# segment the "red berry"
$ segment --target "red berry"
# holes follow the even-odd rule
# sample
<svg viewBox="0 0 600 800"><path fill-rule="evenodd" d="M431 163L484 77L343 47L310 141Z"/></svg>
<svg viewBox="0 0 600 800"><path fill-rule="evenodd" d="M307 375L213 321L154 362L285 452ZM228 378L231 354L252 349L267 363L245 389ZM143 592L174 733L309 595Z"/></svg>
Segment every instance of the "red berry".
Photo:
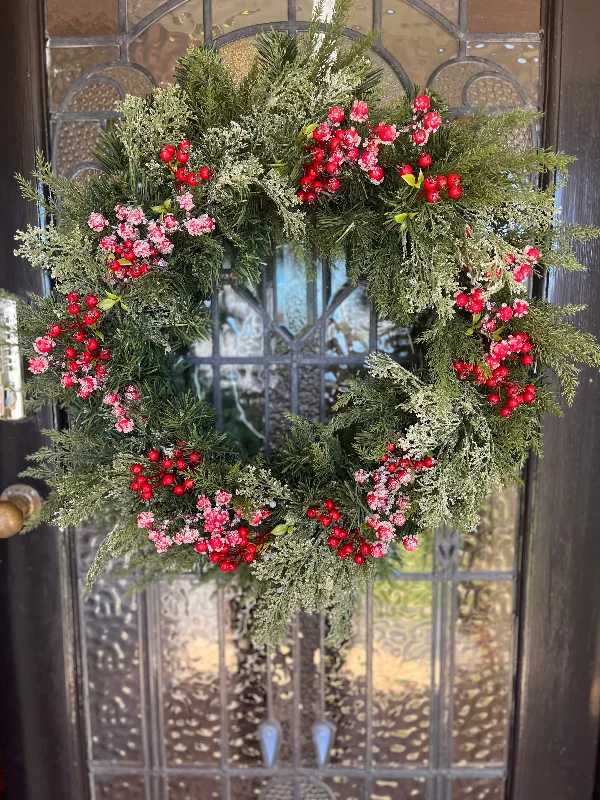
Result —
<svg viewBox="0 0 600 800"><path fill-rule="evenodd" d="M208 167L202 167L199 171L199 175L202 180L205 181L209 180L212 176L212 170Z"/></svg>
<svg viewBox="0 0 600 800"><path fill-rule="evenodd" d="M332 521L331 517L327 515L323 515L320 519L321 524L325 527L329 527Z"/></svg>
<svg viewBox="0 0 600 800"><path fill-rule="evenodd" d="M337 163L333 161L328 161L325 166L325 168L326 172L330 175L336 174L339 170L339 167Z"/></svg>
<svg viewBox="0 0 600 800"><path fill-rule="evenodd" d="M358 554L354 556L354 560L356 564L363 564L367 561L366 560L364 556L360 554Z"/></svg>
<svg viewBox="0 0 600 800"><path fill-rule="evenodd" d="M371 553L371 547L368 543L364 542L360 547L360 552L364 555L370 555Z"/></svg>
<svg viewBox="0 0 600 800"><path fill-rule="evenodd" d="M182 164L186 164L189 160L189 156L187 152L183 151L179 151L176 156L178 162Z"/></svg>
<svg viewBox="0 0 600 800"><path fill-rule="evenodd" d="M74 292L70 292L67 296L68 303L73 304L77 303L78 302L80 298L79 294L78 294Z"/></svg>
<svg viewBox="0 0 600 800"><path fill-rule="evenodd" d="M312 186L312 180L311 178L307 176L303 176L300 180L299 182L299 186L303 189L310 189Z"/></svg>
<svg viewBox="0 0 600 800"><path fill-rule="evenodd" d="M512 414L512 410L507 406L501 409L501 415L505 418L509 418Z"/></svg>
<svg viewBox="0 0 600 800"><path fill-rule="evenodd" d="M376 166L368 172L368 176L371 181L378 184L382 182L385 173L381 166Z"/></svg>
<svg viewBox="0 0 600 800"><path fill-rule="evenodd" d="M61 335L62 329L60 324L59 324L52 324L48 329L48 335L52 338L56 338Z"/></svg>
<svg viewBox="0 0 600 800"><path fill-rule="evenodd" d="M312 204L316 203L317 199L317 195L313 192L312 191L306 193L306 198L305 196L306 201L308 204Z"/></svg>
<svg viewBox="0 0 600 800"><path fill-rule="evenodd" d="M421 167L426 168L430 166L432 162L432 159L430 155L426 153L424 153L419 157L418 162Z"/></svg>
<svg viewBox="0 0 600 800"><path fill-rule="evenodd" d="M85 298L85 302L88 307L91 308L95 307L98 303L99 301L97 296L92 294L90 294Z"/></svg>
<svg viewBox="0 0 600 800"><path fill-rule="evenodd" d="M205 540L201 540L195 543L195 549L197 552L202 554L207 552L208 548L208 544Z"/></svg>
<svg viewBox="0 0 600 800"><path fill-rule="evenodd" d="M95 338L90 338L86 341L86 345L89 351L93 352L98 349L98 342Z"/></svg>
<svg viewBox="0 0 600 800"><path fill-rule="evenodd" d="M518 399L515 397L510 397L507 402L507 406L511 409L515 409L519 404Z"/></svg>
<svg viewBox="0 0 600 800"><path fill-rule="evenodd" d="M457 186L453 186L448 189L448 196L452 199L458 199L462 194L462 189Z"/></svg>
<svg viewBox="0 0 600 800"><path fill-rule="evenodd" d="M110 359L111 355L110 351L106 349L102 349L100 352L98 357L102 360L106 361Z"/></svg>
<svg viewBox="0 0 600 800"><path fill-rule="evenodd" d="M80 343L84 341L85 339L85 335L84 331L80 330L78 330L73 334L73 338L76 342Z"/></svg>
<svg viewBox="0 0 600 800"><path fill-rule="evenodd" d="M202 459L200 454L194 451L191 451L189 455L189 459L192 464L196 464L200 463Z"/></svg>
<svg viewBox="0 0 600 800"><path fill-rule="evenodd" d="M437 183L436 177L429 176L424 179L423 184L423 188L427 191L431 191L436 189Z"/></svg>
<svg viewBox="0 0 600 800"><path fill-rule="evenodd" d="M195 174L191 173L187 176L186 180L188 185L193 188L197 186L199 182L198 178Z"/></svg>
<svg viewBox="0 0 600 800"><path fill-rule="evenodd" d="M448 181L446 177L444 176L438 176L435 180L436 188L439 190L445 190L448 186Z"/></svg>
<svg viewBox="0 0 600 800"><path fill-rule="evenodd" d="M530 247L527 251L526 257L529 262L534 263L538 261L540 257L540 253L536 248Z"/></svg>
<svg viewBox="0 0 600 800"><path fill-rule="evenodd" d="M71 347L67 347L64 352L64 355L66 359L71 359L75 358L76 354L76 350L75 349Z"/></svg>
<svg viewBox="0 0 600 800"><path fill-rule="evenodd" d="M151 487L144 487L144 488L141 493L142 500L143 500L147 501L152 499L153 495L153 491Z"/></svg>
<svg viewBox="0 0 600 800"><path fill-rule="evenodd" d="M181 166L177 169L175 174L177 179L181 184L187 181L187 177L189 173L186 167Z"/></svg>
<svg viewBox="0 0 600 800"><path fill-rule="evenodd" d="M317 194L319 194L326 190L325 186L324 185L321 181L315 180L312 185L312 190Z"/></svg>
<svg viewBox="0 0 600 800"><path fill-rule="evenodd" d="M165 486L171 486L174 484L175 480L174 476L170 473L166 473L162 478L162 484Z"/></svg>
<svg viewBox="0 0 600 800"><path fill-rule="evenodd" d="M188 152L190 149L190 143L186 138L179 143L178 148L181 151Z"/></svg>
<svg viewBox="0 0 600 800"><path fill-rule="evenodd" d="M405 536L402 540L402 544L405 550L409 552L415 551L418 547L419 542L417 536Z"/></svg>
<svg viewBox="0 0 600 800"><path fill-rule="evenodd" d="M186 461L183 459L177 459L175 465L177 470L182 470L186 469L187 465Z"/></svg>
<svg viewBox="0 0 600 800"><path fill-rule="evenodd" d="M216 563L220 561L222 556L218 553L214 552L209 555L209 560L214 563Z"/></svg>
<svg viewBox="0 0 600 800"><path fill-rule="evenodd" d="M325 152L322 148L318 147L311 148L311 155L313 159L313 163L319 163L323 160L325 156Z"/></svg>
<svg viewBox="0 0 600 800"><path fill-rule="evenodd" d="M534 357L530 355L524 355L521 359L521 363L526 366L530 366L534 364Z"/></svg>
<svg viewBox="0 0 600 800"><path fill-rule="evenodd" d="M428 112L423 119L423 124L426 129L434 132L438 129L442 122L441 116L435 112Z"/></svg>
<svg viewBox="0 0 600 800"><path fill-rule="evenodd" d="M431 468L435 466L435 463L433 459L433 458L429 457L429 456L425 458L423 462L426 468Z"/></svg>
<svg viewBox="0 0 600 800"><path fill-rule="evenodd" d="M139 475L142 473L143 469L142 465L135 463L137 464L133 464L130 468L130 472L135 475Z"/></svg>
<svg viewBox="0 0 600 800"><path fill-rule="evenodd" d="M332 192L336 192L340 187L341 183L338 178L332 177L327 180L327 186L328 190Z"/></svg>
<svg viewBox="0 0 600 800"><path fill-rule="evenodd" d="M337 548L339 544L339 540L334 536L332 536L328 538L328 545L332 548Z"/></svg>
<svg viewBox="0 0 600 800"><path fill-rule="evenodd" d="M428 203L434 204L438 202L439 202L440 198L439 192L434 190L435 191L428 191L426 195L426 199Z"/></svg>
<svg viewBox="0 0 600 800"><path fill-rule="evenodd" d="M173 463L172 459L166 458L161 461L161 463L162 467L167 470L171 469L173 465Z"/></svg>
<svg viewBox="0 0 600 800"><path fill-rule="evenodd" d="M414 144L418 145L422 145L426 143L428 138L428 135L426 131L422 129L419 129L412 134L412 140Z"/></svg>
<svg viewBox="0 0 600 800"><path fill-rule="evenodd" d="M79 314L81 309L79 304L77 303L69 303L68 308L68 313L72 315L76 315Z"/></svg>
<svg viewBox="0 0 600 800"><path fill-rule="evenodd" d="M523 396L523 399L525 403L533 403L535 400L535 394L531 392L526 391Z"/></svg>
<svg viewBox="0 0 600 800"><path fill-rule="evenodd" d="M186 490L190 490L194 488L195 484L194 480L187 478L184 482L184 487Z"/></svg>
<svg viewBox="0 0 600 800"><path fill-rule="evenodd" d="M340 519L341 515L340 511L336 509L333 509L330 513L331 518L333 521L337 521Z"/></svg>
<svg viewBox="0 0 600 800"><path fill-rule="evenodd" d="M317 518L318 514L318 510L316 508L312 507L307 510L306 515L308 518L313 519Z"/></svg>
<svg viewBox="0 0 600 800"><path fill-rule="evenodd" d="M158 450L154 449L153 449L148 452L147 457L149 461L153 462L157 462L160 458L160 454Z"/></svg>
<svg viewBox="0 0 600 800"><path fill-rule="evenodd" d="M427 111L430 106L430 99L426 94L421 94L417 96L413 102L413 108L414 110L422 113Z"/></svg>
<svg viewBox="0 0 600 800"><path fill-rule="evenodd" d="M489 404L492 405L496 405L500 402L500 398L499 395L493 393L489 395L487 399Z"/></svg>
<svg viewBox="0 0 600 800"><path fill-rule="evenodd" d="M348 161L356 161L360 154L358 148L353 146L349 146L346 150L345 154Z"/></svg>
<svg viewBox="0 0 600 800"><path fill-rule="evenodd" d="M180 496L184 494L186 490L184 486L185 485L177 485L173 487L173 494L177 496Z"/></svg>
<svg viewBox="0 0 600 800"><path fill-rule="evenodd" d="M468 296L464 293L460 293L456 296L455 300L456 304L459 308L465 308L469 300Z"/></svg>
<svg viewBox="0 0 600 800"><path fill-rule="evenodd" d="M335 508L335 502L331 499L326 499L323 503L323 507L328 511L330 511Z"/></svg>

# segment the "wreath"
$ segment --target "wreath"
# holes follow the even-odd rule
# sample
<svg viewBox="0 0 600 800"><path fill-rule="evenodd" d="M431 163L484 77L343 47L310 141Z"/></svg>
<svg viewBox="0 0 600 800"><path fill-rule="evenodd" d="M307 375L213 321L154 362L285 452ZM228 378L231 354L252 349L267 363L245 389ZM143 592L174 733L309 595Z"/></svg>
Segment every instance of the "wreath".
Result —
<svg viewBox="0 0 600 800"><path fill-rule="evenodd" d="M20 305L20 340L34 377L27 388L30 409L55 402L68 413L69 426L54 432L25 474L45 480L52 489L41 515L62 528L93 518L109 528L89 573L90 584L108 562L123 557L140 583L185 572L223 580L235 572L256 586L255 635L259 641L277 641L295 611L329 610L333 638L343 638L357 591L418 546L419 537L445 524L465 533L476 526L481 503L489 492L517 480L530 448L540 448L540 418L573 400L579 364L600 365L600 346L566 321L579 309L556 306L528 291L533 279L559 269L582 269L570 245L597 236L599 231L559 222L554 196L570 159L564 155L516 144L538 117L532 111L449 119L441 97L417 89L382 107L383 85L367 56L373 37L349 40L342 35L349 4L343 1L325 26L316 15L306 35L298 39L274 31L257 36L255 64L239 85L215 49L192 48L176 67L176 85L123 101L120 122L104 136L98 156L101 172L84 186L56 175L40 156L34 187L21 179L23 194L44 208L49 224L18 233L18 253L52 275L53 293ZM186 389L182 357L193 342L210 334L208 302L228 263L228 277L243 287L257 284L265 260L281 243L291 243L310 265L345 258L351 281L362 283L380 315L417 335L419 360L410 370L383 353L370 354L365 375L349 382L336 401L334 420L324 426L296 417L273 461L245 463L236 453L236 443L217 431L211 406Z"/></svg>

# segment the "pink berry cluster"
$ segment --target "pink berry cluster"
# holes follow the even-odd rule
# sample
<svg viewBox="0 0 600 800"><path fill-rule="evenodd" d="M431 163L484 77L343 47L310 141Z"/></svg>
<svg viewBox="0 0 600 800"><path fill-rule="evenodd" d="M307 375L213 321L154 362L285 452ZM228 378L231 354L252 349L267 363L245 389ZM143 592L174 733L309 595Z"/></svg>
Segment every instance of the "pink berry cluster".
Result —
<svg viewBox="0 0 600 800"><path fill-rule="evenodd" d="M152 267L167 267L167 261L162 257L171 253L174 248L169 236L179 228L174 214L166 215L162 221L148 221L142 208L117 205L114 209L117 221L112 225L104 215L95 212L90 215L88 224L96 233L103 233L108 226L113 232L102 236L99 243L99 249L107 254L105 263L109 271L108 276L110 280L125 282L130 279L136 279L149 273Z"/></svg>
<svg viewBox="0 0 600 800"><path fill-rule="evenodd" d="M76 388L78 396L82 399L88 399L96 389L100 388L105 382L107 377L106 363L111 357L110 350L100 347L99 341L94 335L94 327L101 317L102 312L97 306L99 301L97 296L93 294L87 295L82 306L79 294L71 292L67 297L67 310L69 317L62 321L49 326L45 335L37 338L33 344L33 348L39 355L29 360L29 370L34 374L44 373L51 367L57 367L61 372L61 383L64 388Z"/></svg>
<svg viewBox="0 0 600 800"><path fill-rule="evenodd" d="M122 433L131 433L134 427L134 422L130 415L133 407L139 400L139 392L133 384L129 384L126 388L123 394L112 392L107 392L103 399L103 403L110 407L112 415L116 419L115 424L115 428Z"/></svg>
<svg viewBox="0 0 600 800"><path fill-rule="evenodd" d="M162 453L157 449L153 448L147 454L147 459L150 464L145 467L139 463L134 463L130 468L130 472L134 477L131 486L132 491L139 493L142 501L150 501L153 497L156 490L164 487L170 491L176 496L181 496L195 487L195 481L190 477L185 477L201 463L202 457L198 452L186 449L185 443L181 442L178 446Z"/></svg>
<svg viewBox="0 0 600 800"><path fill-rule="evenodd" d="M231 494L222 490L215 492L214 501L203 495L198 496L195 513L179 515L173 519L156 522L153 512L143 512L138 515L138 528L148 529L148 539L154 543L156 549L160 554L173 545L184 545L193 544L197 554L208 554L209 561L218 565L223 572L233 572L243 563L251 563L255 559L257 551L264 545L271 532L250 531L250 527L256 527L271 515L269 509L262 509L252 516L251 522L244 522L242 511L235 509L231 502Z"/></svg>
<svg viewBox="0 0 600 800"><path fill-rule="evenodd" d="M319 194L336 192L341 186L340 176L344 163L348 166L357 165L374 185L380 185L384 178L384 171L378 162L379 146L392 144L398 136L397 126L381 123L372 126L368 118L368 107L366 102L355 100L349 115L350 121L367 125L366 135L361 136L354 126L345 129L341 127L347 113L339 106L332 107L328 113L328 120L315 128L312 132L313 145L306 148L310 155L310 162L303 164L304 174L300 181L297 195L303 203L316 204Z"/></svg>
<svg viewBox="0 0 600 800"><path fill-rule="evenodd" d="M367 557L381 558L385 553L379 543L369 543L360 533L358 528L348 530L344 525L341 512L336 506L332 499L327 499L322 502L321 507L315 506L309 508L306 513L307 518L318 520L323 527L332 529L327 541L329 547L335 550L338 558L345 560L351 557L356 565L363 565L367 563Z"/></svg>
<svg viewBox="0 0 600 800"><path fill-rule="evenodd" d="M368 482L372 484L366 498L368 507L376 513L365 520L367 526L372 528L380 541L379 546L384 556L387 551L389 542L397 538L397 528L403 527L406 522L406 513L410 506L409 498L404 492L405 488L413 484L419 474L435 467L434 459L428 456L421 460L412 460L407 457L404 451L391 441L387 446L387 452L381 458L379 467L371 471L360 470L355 473L355 481L362 486L367 486ZM415 551L418 546L418 538L413 535L401 535L403 547L408 551Z"/></svg>
<svg viewBox="0 0 600 800"><path fill-rule="evenodd" d="M407 127L406 131L410 131L412 142L419 147L425 145L429 139L430 135L438 130L442 123L442 117L436 112L430 110L431 101L428 95L422 94L415 97L413 104L413 120L411 125Z"/></svg>
<svg viewBox="0 0 600 800"><path fill-rule="evenodd" d="M517 258L512 254L506 254L503 260L503 264L509 269L512 274L513 279L518 283L520 283L527 279L531 274L533 265L539 261L540 255L539 251L534 246L526 246L523 251L521 256Z"/></svg>
<svg viewBox="0 0 600 800"><path fill-rule="evenodd" d="M197 173L190 170L188 166L191 148L190 142L184 138L176 147L168 143L162 147L159 154L162 161L169 166L170 171L177 184L178 192L181 192L184 186L188 186L192 188L197 187L200 181L209 181L213 174L212 170L206 166L201 167Z"/></svg>

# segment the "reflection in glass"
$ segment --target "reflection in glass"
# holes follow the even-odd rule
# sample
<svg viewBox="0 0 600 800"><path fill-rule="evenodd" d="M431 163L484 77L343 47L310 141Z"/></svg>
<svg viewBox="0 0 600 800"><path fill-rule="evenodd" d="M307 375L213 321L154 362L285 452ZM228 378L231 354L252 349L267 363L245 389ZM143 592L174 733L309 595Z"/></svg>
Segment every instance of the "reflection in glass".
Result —
<svg viewBox="0 0 600 800"><path fill-rule="evenodd" d="M345 356L353 354L366 355L369 349L370 333L370 308L364 287L359 286L344 300L337 307L328 319L327 330L327 355L336 356Z"/></svg>
<svg viewBox="0 0 600 800"><path fill-rule="evenodd" d="M510 570L514 569L516 540L518 529L520 494L518 487L512 486L501 492L495 492L486 499L480 513L480 521L476 531L461 536L460 570L473 572Z"/></svg>
<svg viewBox="0 0 600 800"><path fill-rule="evenodd" d="M455 778L452 783L451 800L500 800L505 797L504 790L504 780L500 778L483 779L471 778Z"/></svg>
<svg viewBox="0 0 600 800"><path fill-rule="evenodd" d="M240 357L251 356L259 356L263 354L263 322L261 316L241 294L229 285L225 285L219 294L219 339L220 355Z"/></svg>
<svg viewBox="0 0 600 800"><path fill-rule="evenodd" d="M264 372L263 366L241 366L228 365L221 368L221 393L224 430L236 444L243 457L248 458L262 451L264 447Z"/></svg>
<svg viewBox="0 0 600 800"><path fill-rule="evenodd" d="M427 764L429 756L430 697L431 687L432 586L430 582L381 580L376 582L373 592L373 676L372 681L373 703L373 759L377 764L388 766Z"/></svg>
<svg viewBox="0 0 600 800"><path fill-rule="evenodd" d="M277 247L275 258L275 305L274 312L276 322L295 336L303 332L308 326L314 323L316 315L315 285L313 281L307 281L305 268L299 254L291 246Z"/></svg>
<svg viewBox="0 0 600 800"><path fill-rule="evenodd" d="M455 634L455 664L453 761L459 765L480 765L486 763L504 763L506 753L511 673L512 597L513 587L511 582L472 581L457 583L457 616Z"/></svg>

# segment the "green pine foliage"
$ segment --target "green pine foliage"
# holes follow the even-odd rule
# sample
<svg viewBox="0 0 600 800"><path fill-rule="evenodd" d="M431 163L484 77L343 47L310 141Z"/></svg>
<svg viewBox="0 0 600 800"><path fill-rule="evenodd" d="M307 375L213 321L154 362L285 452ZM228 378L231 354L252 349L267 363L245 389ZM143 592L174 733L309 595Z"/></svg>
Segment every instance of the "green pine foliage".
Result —
<svg viewBox="0 0 600 800"><path fill-rule="evenodd" d="M141 395L131 411L133 432L119 433L101 391L84 400L61 382L60 371L49 369L29 382L27 400L32 411L51 401L69 412L69 428L48 432L49 444L34 456L27 474L45 480L52 490L41 517L65 528L93 518L110 529L90 572L90 583L113 559L124 558L142 585L156 578L193 570L200 578L228 578L189 544L157 552L135 520L146 509L165 521L195 510L195 497L226 490L247 519L260 507L272 512L254 531L264 537L255 562L237 572L256 598L254 633L261 642L279 640L295 611L329 610L333 638L344 639L357 594L381 571L400 564L397 537L385 559L367 558L363 565L336 557L319 522L306 516L307 509L331 497L347 525L369 536L367 492L354 478L356 470L374 470L392 441L414 462L431 457L436 467L418 475L407 490L411 503L400 535L424 535L444 524L467 532L476 526L479 506L488 493L517 479L530 448L540 449L540 417L572 401L581 364L600 367L600 349L591 336L576 330L570 321L579 309L531 299L528 314L506 321L495 337L527 332L535 346L535 366L515 362L510 374L521 385L534 384L537 397L505 420L473 380L458 380L455 363L484 365L490 341L482 335L482 316L457 309L456 294L483 284L489 303L497 308L526 296L526 284L502 267L534 246L542 255L533 272L582 269L572 245L599 235L599 231L557 221L556 182L567 179L568 156L514 144L537 117L529 111L447 120L426 144L437 175L460 174L462 195L452 202L426 203L419 180L418 151L407 132L413 121L412 94L382 107L380 77L368 58L371 39L345 40L342 35L351 2L338 0L330 24L321 24L318 10L307 34L296 40L276 31L257 36L255 64L239 85L215 49L192 48L176 67L177 85L122 102L120 123L104 137L98 156L102 172L85 187L55 175L42 156L32 185L20 178L23 195L44 207L49 223L17 234L17 253L52 276L53 294L20 303L20 342L25 356L36 358L33 341L66 317L66 293L98 295L102 315L93 332L110 351L106 391L121 393L133 383ZM182 359L191 343L212 333L207 303L226 263L230 274L241 286L254 286L274 246L292 241L308 265L317 257L331 262L344 254L352 282L362 282L380 314L400 326L410 324L417 333L421 361L410 370L379 354L370 356L367 374L351 382L340 396L333 421L325 427L296 418L273 464L241 462L233 442L216 432L212 409L182 388ZM189 169L211 168L212 178L189 188L196 210L216 221L213 232L200 236L175 233L166 268L121 283L111 277L87 217L99 211L113 222L115 205L140 207L150 220L172 213L183 219L172 174L158 156L162 146L190 140ZM395 124L401 135L378 151L386 180L375 186L359 168L343 171L341 191L322 195L314 209L302 204L296 194L315 126L325 120L332 105L349 111L355 99L368 101L370 122ZM194 493L181 498L164 489L147 504L130 487L130 465L144 460L150 448L171 449L180 442L202 454L202 464L184 474L195 481ZM413 183L396 170L405 163L413 166ZM445 114L443 99L430 94L432 109Z"/></svg>

